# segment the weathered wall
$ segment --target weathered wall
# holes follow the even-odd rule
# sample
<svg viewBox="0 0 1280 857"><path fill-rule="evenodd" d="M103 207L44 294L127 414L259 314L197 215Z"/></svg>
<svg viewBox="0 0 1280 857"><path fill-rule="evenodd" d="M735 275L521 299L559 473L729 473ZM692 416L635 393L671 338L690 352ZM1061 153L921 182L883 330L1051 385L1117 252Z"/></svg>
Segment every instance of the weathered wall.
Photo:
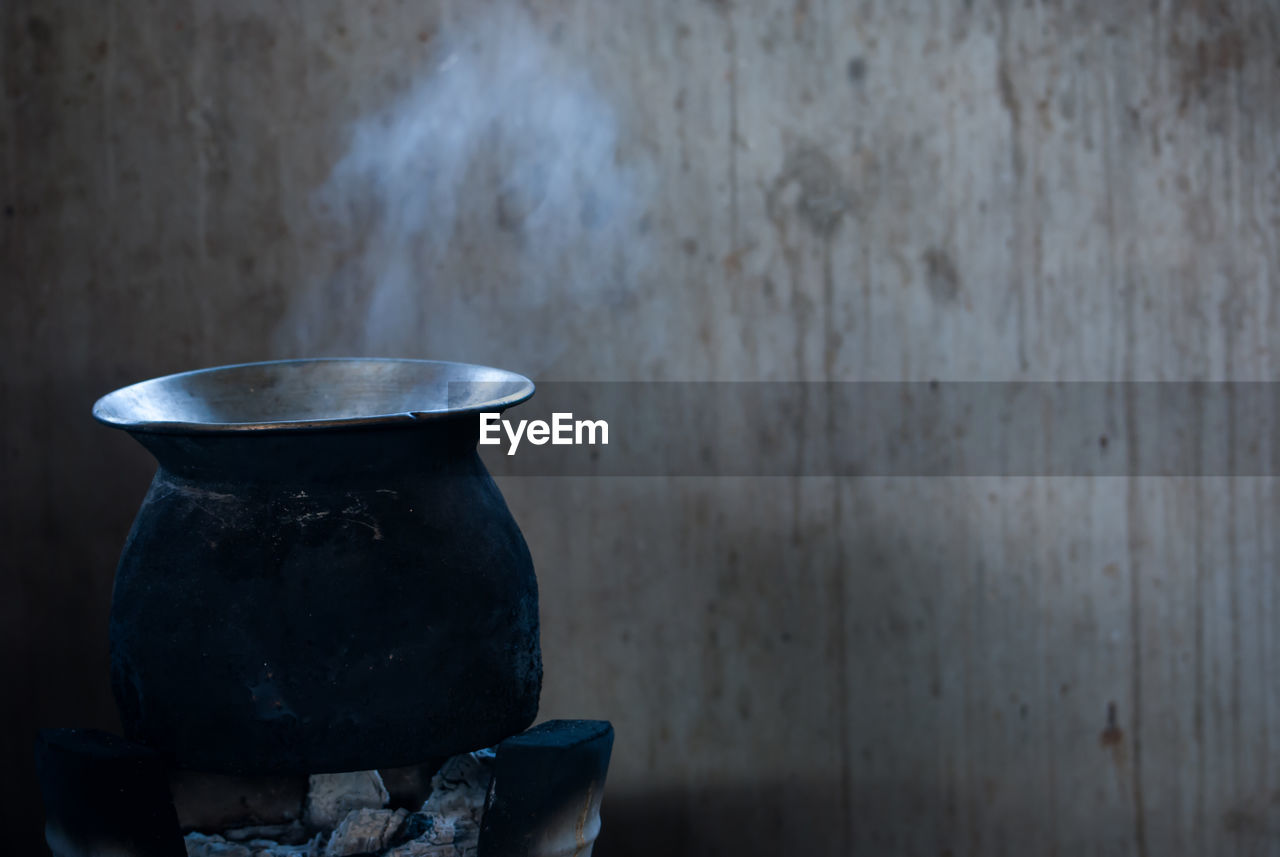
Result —
<svg viewBox="0 0 1280 857"><path fill-rule="evenodd" d="M543 714L611 717L618 730L601 854L1280 854L1280 647L1274 521L1280 498L1270 479L877 479L873 480L512 480L503 486L541 567L547 675ZM530 3L532 19L620 110L619 159L651 163L655 179L643 225L653 260L619 300L524 305L494 272L432 285L418 336L377 350L487 362L554 378L787 379L1271 379L1280 324L1272 290L1280 263L1280 12L1272 2L824 2L590 3ZM28 743L34 725L112 725L104 629L113 563L151 470L147 456L87 417L94 396L134 379L200 366L348 347L340 312L321 343L279 337L290 300L343 264L312 204L352 120L406 88L436 39L475 4L111 0L101 3L8 1L0 40L0 257L3 261L5 567L0 579L6 827L38 836ZM462 237L483 247L495 226L476 223ZM788 414L759 415L785 432Z"/></svg>

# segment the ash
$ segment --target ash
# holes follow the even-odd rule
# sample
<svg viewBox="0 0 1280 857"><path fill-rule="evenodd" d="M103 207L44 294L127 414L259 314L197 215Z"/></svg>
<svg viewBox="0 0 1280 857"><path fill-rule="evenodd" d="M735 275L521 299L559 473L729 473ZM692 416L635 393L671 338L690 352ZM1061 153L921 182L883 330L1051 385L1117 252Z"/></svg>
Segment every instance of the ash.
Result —
<svg viewBox="0 0 1280 857"><path fill-rule="evenodd" d="M494 750L488 749L452 757L432 776L428 799L414 812L404 807L390 809L391 798L378 771L313 775L310 779L303 818L282 825L239 828L214 832L191 832L184 837L188 857L411 857L476 857L481 819L492 776Z"/></svg>

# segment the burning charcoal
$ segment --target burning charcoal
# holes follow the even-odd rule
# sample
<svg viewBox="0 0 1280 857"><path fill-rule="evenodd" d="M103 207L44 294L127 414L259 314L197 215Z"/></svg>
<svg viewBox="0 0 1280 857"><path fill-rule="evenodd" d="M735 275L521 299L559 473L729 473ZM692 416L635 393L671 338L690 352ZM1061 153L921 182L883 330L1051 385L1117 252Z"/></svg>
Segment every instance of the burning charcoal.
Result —
<svg viewBox="0 0 1280 857"><path fill-rule="evenodd" d="M426 813L417 813L410 817L405 826L415 837L385 852L384 857L476 857L479 829L469 816L461 818L450 818L433 816Z"/></svg>
<svg viewBox="0 0 1280 857"><path fill-rule="evenodd" d="M320 857L323 853L323 837L319 834L307 843L288 845L256 840L248 844L254 849L252 857Z"/></svg>
<svg viewBox="0 0 1280 857"><path fill-rule="evenodd" d="M245 844L229 842L221 836L216 835L208 836L198 833L190 833L185 837L186 853L187 857L254 857L254 852Z"/></svg>
<svg viewBox="0 0 1280 857"><path fill-rule="evenodd" d="M302 844L286 845L264 840L256 840L248 843L253 850L253 857L320 857L323 853L322 836L318 835L310 841Z"/></svg>
<svg viewBox="0 0 1280 857"><path fill-rule="evenodd" d="M538 857L561 854L589 857L600 826L599 811L613 740L613 727L606 721L549 721L500 743L496 755L492 796L484 809L478 854L484 857Z"/></svg>
<svg viewBox="0 0 1280 857"><path fill-rule="evenodd" d="M410 814L406 809L360 809L349 813L333 833L324 852L325 857L340 857L381 851L398 833Z"/></svg>
<svg viewBox="0 0 1280 857"><path fill-rule="evenodd" d="M170 786L182 831L205 831L232 828L269 827L300 821L307 794L308 780L306 776L237 776L191 771L175 771L170 777ZM264 833L263 838L279 839L271 833Z"/></svg>
<svg viewBox="0 0 1280 857"><path fill-rule="evenodd" d="M396 839L399 843L387 853L387 857L474 857L479 835L479 827L485 799L492 776L493 750L486 749L453 757L444 763L431 779L431 792L420 811L409 816Z"/></svg>
<svg viewBox="0 0 1280 857"><path fill-rule="evenodd" d="M219 835L207 835L199 833L189 833L185 838L188 857L321 857L323 851L320 845L321 837L317 835L313 840L302 844L286 845L265 839L256 839L245 842L232 842Z"/></svg>
<svg viewBox="0 0 1280 857"><path fill-rule="evenodd" d="M389 806L394 809L403 807L413 811L421 807L430 794L432 777L446 760L438 759L424 764L395 768L381 769L379 773L390 796Z"/></svg>
<svg viewBox="0 0 1280 857"><path fill-rule="evenodd" d="M492 777L495 754L491 748L459 755L448 760L432 778L432 790L421 811L440 817L467 816L478 825Z"/></svg>
<svg viewBox="0 0 1280 857"><path fill-rule="evenodd" d="M55 857L75 857L110 854L122 857L181 857L186 852L168 789L168 773L161 755L147 748L102 731L75 729L41 730L36 745L36 763L46 811L46 839Z"/></svg>
<svg viewBox="0 0 1280 857"><path fill-rule="evenodd" d="M226 829L222 833L228 840L240 842L255 840L261 840L292 845L299 845L305 843L308 838L308 831L300 822L295 821L285 825L268 825Z"/></svg>
<svg viewBox="0 0 1280 857"><path fill-rule="evenodd" d="M423 812L417 812L410 815L401 829L397 838L402 842L420 838L431 833L435 825L434 817Z"/></svg>
<svg viewBox="0 0 1280 857"><path fill-rule="evenodd" d="M332 830L354 809L381 809L387 805L389 796L377 771L359 771L339 774L319 774L311 776L305 815L306 823L316 829Z"/></svg>

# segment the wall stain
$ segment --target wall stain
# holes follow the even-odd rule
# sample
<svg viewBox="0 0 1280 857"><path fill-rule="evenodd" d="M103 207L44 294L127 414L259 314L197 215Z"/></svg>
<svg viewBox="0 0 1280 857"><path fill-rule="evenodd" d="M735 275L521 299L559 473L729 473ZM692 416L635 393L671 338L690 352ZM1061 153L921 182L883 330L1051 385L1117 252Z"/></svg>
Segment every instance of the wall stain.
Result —
<svg viewBox="0 0 1280 857"><path fill-rule="evenodd" d="M1110 749L1116 757L1117 763L1122 763L1125 735L1118 722L1117 704L1113 701L1108 703L1107 712L1107 722L1099 737L1099 742L1102 747Z"/></svg>
<svg viewBox="0 0 1280 857"><path fill-rule="evenodd" d="M27 33L30 38L39 45L43 47L47 47L51 45L53 41L53 30L49 23L39 16L32 16L27 23Z"/></svg>
<svg viewBox="0 0 1280 857"><path fill-rule="evenodd" d="M793 27L795 38L799 40L803 36L806 24L809 18L809 0L796 0L793 12Z"/></svg>
<svg viewBox="0 0 1280 857"><path fill-rule="evenodd" d="M33 77L53 76L58 70L59 47L53 26L42 17L32 16L27 20L25 29L32 46L30 53L30 72ZM68 103L64 99L63 106Z"/></svg>
<svg viewBox="0 0 1280 857"><path fill-rule="evenodd" d="M1247 834L1258 835L1270 833L1265 820L1249 810L1232 809L1223 814L1222 823L1223 828L1226 832L1234 834Z"/></svg>
<svg viewBox="0 0 1280 857"><path fill-rule="evenodd" d="M1273 837L1280 835L1280 825L1276 817L1276 810L1280 802L1280 796L1273 792L1269 795L1262 794L1252 797L1229 808L1222 814L1221 822L1222 828L1227 834Z"/></svg>
<svg viewBox="0 0 1280 857"><path fill-rule="evenodd" d="M771 220L778 222L788 191L793 187L799 189L793 206L802 222L817 235L826 239L832 235L851 206L852 194L845 184L838 168L829 155L812 144L804 143L792 150L785 159L782 169L767 194L766 207Z"/></svg>
<svg viewBox="0 0 1280 857"><path fill-rule="evenodd" d="M997 47L998 55L995 72L997 94L1010 119L1010 158L1014 182L1013 194L1015 199L1021 200L1026 158L1022 136L1022 113L1011 65L1015 42L1010 26L1012 0L1001 0L998 6L998 32ZM1023 263L1027 227L1036 228L1024 217L1015 217L1013 223L1014 258L1013 267L1014 275L1011 279L1008 294L1016 305L1017 341L1017 355L1019 367L1024 371L1029 368L1027 353L1027 295L1022 273L1025 269Z"/></svg>
<svg viewBox="0 0 1280 857"><path fill-rule="evenodd" d="M1129 561L1130 694L1133 706L1131 743L1133 760L1131 790L1134 812L1134 846L1138 857L1148 856L1143 769L1143 747L1142 732L1144 692L1143 671L1143 635L1142 548L1145 543L1139 480L1130 478L1126 490L1126 519L1128 531L1127 545ZM1132 384L1125 389L1123 405L1127 446L1130 452L1130 476L1134 475L1140 456L1140 445L1137 431L1136 406ZM1129 288L1126 295L1125 324L1130 333L1130 346L1126 355L1126 377L1133 377L1133 297L1136 290Z"/></svg>
<svg viewBox="0 0 1280 857"><path fill-rule="evenodd" d="M1036 102L1037 114L1040 120L1041 125L1045 131L1051 133L1054 129L1054 125L1052 117L1052 105L1048 99L1041 99Z"/></svg>
<svg viewBox="0 0 1280 857"><path fill-rule="evenodd" d="M1007 60L1002 54L997 66L997 81L998 91L1001 103L1009 115L1015 136L1021 128L1021 110ZM1020 146L1015 145L1015 170L1019 175L1022 171L1022 163Z"/></svg>
<svg viewBox="0 0 1280 857"><path fill-rule="evenodd" d="M1239 28L1232 28L1207 39L1199 39L1192 45L1186 44L1175 34L1172 40L1172 52L1182 68L1180 80L1182 93L1179 103L1179 115L1183 115L1192 99L1206 99L1211 96L1213 88L1223 83L1228 76L1244 67L1247 54L1245 37Z"/></svg>
<svg viewBox="0 0 1280 857"><path fill-rule="evenodd" d="M926 285L931 296L939 303L948 304L956 301L961 291L961 280L955 265L949 254L945 250L935 247L930 247L921 256L926 268Z"/></svg>
<svg viewBox="0 0 1280 857"><path fill-rule="evenodd" d="M743 258L755 248L755 242L736 248L722 258L722 266L727 276L736 277L742 273L743 265L742 266Z"/></svg>

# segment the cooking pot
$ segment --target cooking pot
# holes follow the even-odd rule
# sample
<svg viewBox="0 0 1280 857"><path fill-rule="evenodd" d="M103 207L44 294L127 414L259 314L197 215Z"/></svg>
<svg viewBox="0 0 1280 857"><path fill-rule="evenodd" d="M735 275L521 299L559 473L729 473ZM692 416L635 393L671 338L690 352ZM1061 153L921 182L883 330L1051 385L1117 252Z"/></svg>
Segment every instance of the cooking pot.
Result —
<svg viewBox="0 0 1280 857"><path fill-rule="evenodd" d="M521 533L476 451L480 412L500 412L529 398L535 387L522 375L486 367L426 360L316 359L225 366L157 378L117 390L96 402L94 417L129 433L154 455L159 466L118 563L110 617L112 684L127 736L162 751L178 766L239 773L339 771L408 765L484 747L525 729L536 715L541 682L537 589L533 565Z"/></svg>

